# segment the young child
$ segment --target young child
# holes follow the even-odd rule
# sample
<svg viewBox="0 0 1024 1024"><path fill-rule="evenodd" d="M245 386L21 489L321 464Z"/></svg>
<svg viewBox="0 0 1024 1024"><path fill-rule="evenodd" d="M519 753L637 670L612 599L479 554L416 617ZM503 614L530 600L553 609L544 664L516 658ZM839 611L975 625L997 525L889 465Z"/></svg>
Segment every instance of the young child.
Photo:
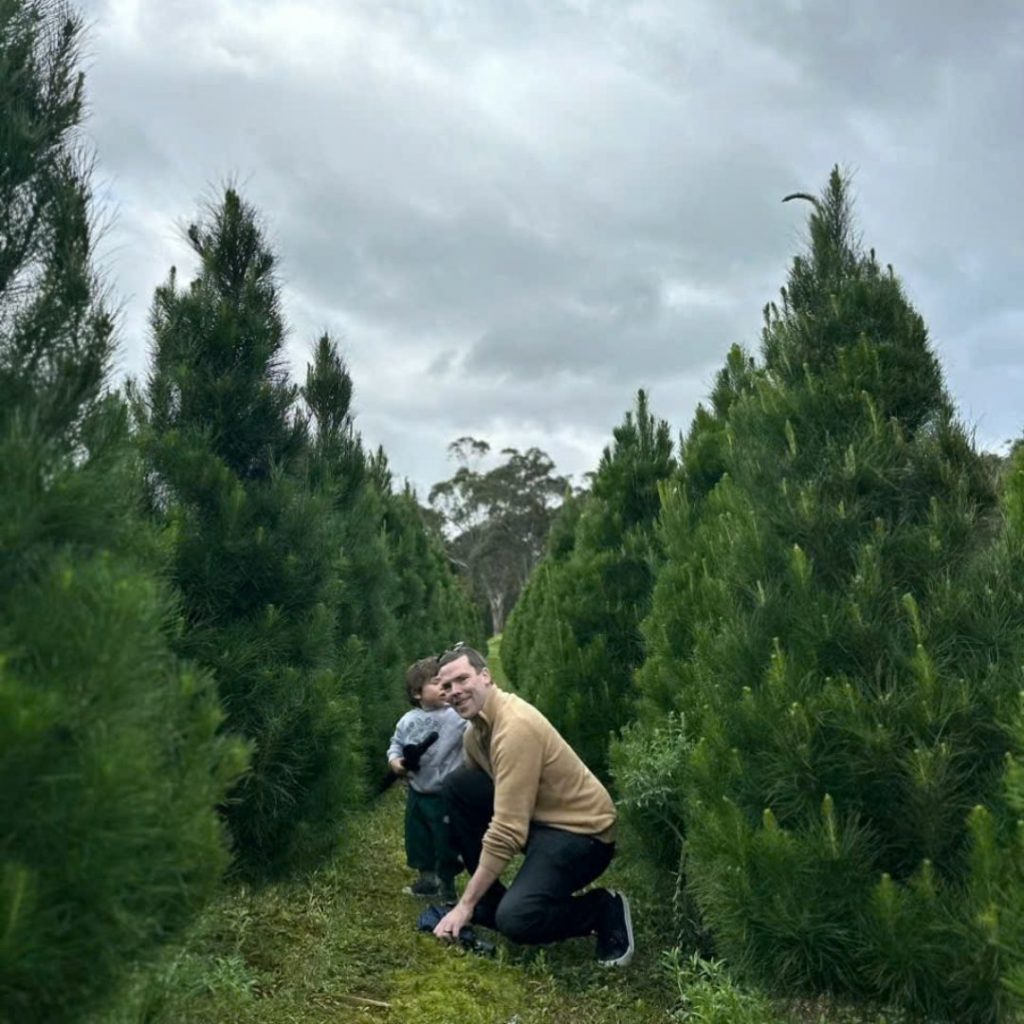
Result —
<svg viewBox="0 0 1024 1024"><path fill-rule="evenodd" d="M441 791L444 778L463 763L463 733L468 723L444 702L437 678L437 658L426 658L415 662L406 672L407 693L413 708L400 718L386 754L392 770L409 781L405 819L405 844L408 866L419 871L419 877L403 891L416 896L439 896L443 902L456 902L454 879L462 867L450 841Z"/></svg>

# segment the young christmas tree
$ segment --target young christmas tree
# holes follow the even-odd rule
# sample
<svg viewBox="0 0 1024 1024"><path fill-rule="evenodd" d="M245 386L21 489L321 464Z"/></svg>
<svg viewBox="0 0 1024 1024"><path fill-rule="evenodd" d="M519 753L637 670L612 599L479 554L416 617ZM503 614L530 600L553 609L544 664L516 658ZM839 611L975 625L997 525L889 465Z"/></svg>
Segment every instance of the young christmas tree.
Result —
<svg viewBox="0 0 1024 1024"><path fill-rule="evenodd" d="M810 215L810 251L795 260L780 305L767 308L762 365L749 373L711 436L718 464L705 497L686 500L664 528L681 532L666 544L682 561L667 568L675 585L659 582L648 627L650 655L640 681L650 702L680 713L694 745L685 770L686 879L722 951L735 963L781 988L844 990L963 1020L991 1020L983 996L990 970L947 923L963 916L971 877L969 816L974 805L995 800L1009 739L1002 724L1018 687L1019 629L971 621L972 610L984 606L984 587L971 567L990 545L995 515L990 472L956 421L922 320L907 302L896 276L855 243L845 183L837 170ZM666 627L674 616L664 603L687 606L682 643Z"/></svg>
<svg viewBox="0 0 1024 1024"><path fill-rule="evenodd" d="M182 592L186 621L180 649L214 674L227 717L226 727L252 742L252 767L223 806L239 863L249 873L266 874L324 854L337 842L343 817L359 796L358 718L338 679L335 645L339 579L332 496L313 486L307 423L296 409L297 388L288 383L282 360L283 326L273 257L252 208L229 188L222 202L187 233L200 266L189 288L178 288L175 275L157 291L152 314L152 364L147 391L147 451L153 471L154 504L173 535L174 582Z"/></svg>
<svg viewBox="0 0 1024 1024"><path fill-rule="evenodd" d="M459 641L467 643L483 651L487 648L479 613L467 589L454 573L440 533L429 528L415 493L407 483L400 491L392 491L389 472L382 453L378 453L376 463L380 488L386 495L385 533L391 564L398 580L393 600L396 616L402 624L403 649L407 663L424 656L435 654Z"/></svg>
<svg viewBox="0 0 1024 1024"><path fill-rule="evenodd" d="M176 661L168 639L175 626L172 601L159 581L158 543L139 515L141 481L122 402L102 394L114 340L91 265L91 200L76 129L82 113L82 82L76 54L81 22L61 5L27 0L0 0L0 794L0 1019L30 1023L78 1020L113 990L124 968L182 929L210 894L228 860L216 807L244 763L244 750L216 734L222 716L207 676Z"/></svg>
<svg viewBox="0 0 1024 1024"><path fill-rule="evenodd" d="M344 691L358 700L367 779L380 781L384 751L397 719L408 707L404 679L405 667L413 661L437 652L458 639L480 645L480 631L469 598L452 576L441 544L428 534L412 491L393 494L391 474L383 451L367 454L350 413L353 384L334 343L326 336L319 340L302 394L315 424L311 465L314 485L330 499L335 519L335 570L338 581L335 639Z"/></svg>
<svg viewBox="0 0 1024 1024"><path fill-rule="evenodd" d="M530 659L537 634L544 619L544 606L549 589L546 578L556 565L561 565L570 557L574 548L576 528L585 502L585 496L581 494L567 493L553 518L545 544L545 551L542 559L531 574L506 622L502 637L501 657L503 670L511 686L518 691L521 674L529 671Z"/></svg>
<svg viewBox="0 0 1024 1024"><path fill-rule="evenodd" d="M668 424L651 416L645 392L639 392L636 409L613 431L613 444L604 451L587 499L582 503L571 554L563 560L553 560L536 577L522 613L533 612L534 624L511 632L511 652L518 690L547 716L594 771L606 777L609 739L632 717L634 697L631 677L644 658L640 624L648 609L653 581L652 533L659 508L659 485L673 473L674 462Z"/></svg>
<svg viewBox="0 0 1024 1024"><path fill-rule="evenodd" d="M404 656L393 606L398 582L390 562L384 529L386 503L350 412L353 383L333 341L324 335L316 346L314 361L308 368L303 396L315 424L312 465L314 486L329 497L334 515L334 568L338 581L335 641L343 690L357 702L363 736L363 756L367 780L380 779L383 753L397 717L405 710Z"/></svg>
<svg viewBox="0 0 1024 1024"><path fill-rule="evenodd" d="M689 432L680 449L679 468L661 487L661 508L655 528L659 556L648 616L641 625L651 655L637 670L637 720L611 748L612 770L623 816L636 834L645 837L645 851L653 862L674 875L676 916L681 945L708 944L696 905L685 889L684 850L687 817L684 786L692 741L682 708L679 672L692 648L705 610L696 596L704 568L703 555L693 547L693 532L707 498L725 474L730 442L727 427L728 413L735 401L752 388L758 374L750 356L734 345L716 379L707 407L699 405Z"/></svg>

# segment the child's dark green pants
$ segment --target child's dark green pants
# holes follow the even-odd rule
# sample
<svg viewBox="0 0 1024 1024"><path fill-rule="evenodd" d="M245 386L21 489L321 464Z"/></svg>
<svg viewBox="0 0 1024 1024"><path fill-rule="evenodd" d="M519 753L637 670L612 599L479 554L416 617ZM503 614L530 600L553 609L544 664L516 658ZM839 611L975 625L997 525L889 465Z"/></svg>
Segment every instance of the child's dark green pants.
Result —
<svg viewBox="0 0 1024 1024"><path fill-rule="evenodd" d="M434 871L441 879L448 880L454 879L461 869L461 863L452 845L444 800L440 794L425 794L408 787L405 820L405 841L408 866L419 871Z"/></svg>

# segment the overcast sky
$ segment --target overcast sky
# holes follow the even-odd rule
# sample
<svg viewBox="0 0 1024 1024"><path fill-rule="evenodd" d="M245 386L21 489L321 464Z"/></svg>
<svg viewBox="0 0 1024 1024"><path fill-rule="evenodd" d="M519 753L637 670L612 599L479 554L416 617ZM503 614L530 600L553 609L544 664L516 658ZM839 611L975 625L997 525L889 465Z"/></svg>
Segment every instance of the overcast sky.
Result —
<svg viewBox="0 0 1024 1024"><path fill-rule="evenodd" d="M641 386L651 391L653 411L684 432L732 342L757 349L763 303L775 297L804 235L807 205L779 202L791 190L820 191L834 162L852 171L862 237L899 275L926 321L962 416L991 448L1024 429L1024 206L1024 3L1019 0L649 0L87 0L89 135L97 150L97 185L111 224L101 245L102 264L122 305L120 374L145 372L150 297L173 263L186 276L193 268L181 229L229 178L267 220L282 266L291 366L302 380L313 339L326 328L338 339L354 378L357 426L422 493L452 472L445 447L463 433L521 448L539 444L567 474L590 471Z"/></svg>

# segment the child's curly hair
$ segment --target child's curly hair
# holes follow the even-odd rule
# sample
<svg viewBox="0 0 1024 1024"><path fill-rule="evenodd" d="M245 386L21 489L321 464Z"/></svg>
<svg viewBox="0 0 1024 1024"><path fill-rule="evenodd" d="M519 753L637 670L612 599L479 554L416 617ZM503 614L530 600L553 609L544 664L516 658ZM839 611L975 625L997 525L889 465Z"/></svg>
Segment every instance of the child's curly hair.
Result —
<svg viewBox="0 0 1024 1024"><path fill-rule="evenodd" d="M413 706L419 706L423 686L437 675L439 670L438 660L435 656L421 659L410 665L406 672L406 686L408 699Z"/></svg>

